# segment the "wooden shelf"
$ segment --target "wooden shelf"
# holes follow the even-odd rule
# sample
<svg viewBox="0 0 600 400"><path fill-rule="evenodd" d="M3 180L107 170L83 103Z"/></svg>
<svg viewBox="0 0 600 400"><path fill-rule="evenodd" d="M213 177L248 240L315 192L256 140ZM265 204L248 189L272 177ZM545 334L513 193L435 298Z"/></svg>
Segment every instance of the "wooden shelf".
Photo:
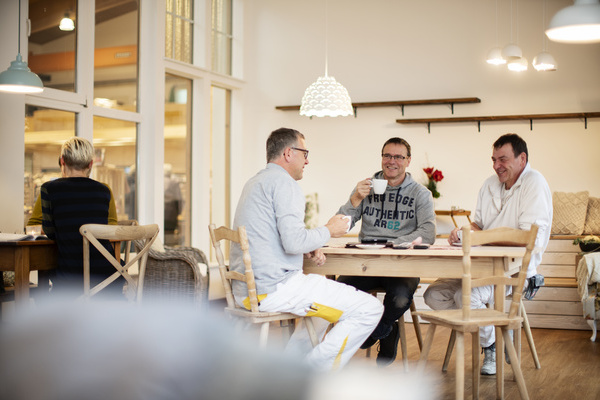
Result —
<svg viewBox="0 0 600 400"><path fill-rule="evenodd" d="M465 117L433 118L409 119L397 119L396 122L402 124L427 124L428 132L430 132L430 125L433 123L449 123L472 122L477 122L478 127L478 131L480 131L480 123L483 121L495 121L518 120L530 120L530 129L533 130L533 120L566 119L584 119L586 130L587 128L587 118L596 118L600 117L600 112L585 112L583 113L573 113L551 114L537 114L515 115L493 116Z"/></svg>
<svg viewBox="0 0 600 400"><path fill-rule="evenodd" d="M397 106L401 107L402 115L404 115L404 106L410 106L433 105L446 104L450 105L452 114L454 113L454 104L479 103L482 101L476 97L469 97L467 98L432 99L428 100L416 100L394 101L372 102L351 103L356 117L358 107L384 107ZM291 106L275 106L276 109L284 111L289 111L300 110L300 105L293 105Z"/></svg>

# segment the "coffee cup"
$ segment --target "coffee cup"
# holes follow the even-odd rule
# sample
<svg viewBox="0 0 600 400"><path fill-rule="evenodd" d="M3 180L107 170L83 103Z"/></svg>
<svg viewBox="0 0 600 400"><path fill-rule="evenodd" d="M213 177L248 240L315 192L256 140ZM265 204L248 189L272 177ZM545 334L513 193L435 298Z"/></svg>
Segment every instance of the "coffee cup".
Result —
<svg viewBox="0 0 600 400"><path fill-rule="evenodd" d="M348 224L346 232L348 232L350 229L352 221L352 217L348 215L345 215L345 216L341 218L347 220L347 226Z"/></svg>
<svg viewBox="0 0 600 400"><path fill-rule="evenodd" d="M374 178L371 180L371 184L374 193L380 195L385 193L387 186L388 181L385 179L378 179Z"/></svg>

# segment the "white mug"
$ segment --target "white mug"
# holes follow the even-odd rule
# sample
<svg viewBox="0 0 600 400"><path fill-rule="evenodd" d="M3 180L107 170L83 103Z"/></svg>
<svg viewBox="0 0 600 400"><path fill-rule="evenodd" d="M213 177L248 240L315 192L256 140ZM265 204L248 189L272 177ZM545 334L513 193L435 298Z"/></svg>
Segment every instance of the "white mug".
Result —
<svg viewBox="0 0 600 400"><path fill-rule="evenodd" d="M385 193L387 186L388 181L385 179L377 179L373 178L371 181L371 185L373 188L374 193L380 195Z"/></svg>
<svg viewBox="0 0 600 400"><path fill-rule="evenodd" d="M348 226L346 232L347 233L350 229L352 221L352 217L348 215L346 215L343 217L342 218L347 220L347 224Z"/></svg>

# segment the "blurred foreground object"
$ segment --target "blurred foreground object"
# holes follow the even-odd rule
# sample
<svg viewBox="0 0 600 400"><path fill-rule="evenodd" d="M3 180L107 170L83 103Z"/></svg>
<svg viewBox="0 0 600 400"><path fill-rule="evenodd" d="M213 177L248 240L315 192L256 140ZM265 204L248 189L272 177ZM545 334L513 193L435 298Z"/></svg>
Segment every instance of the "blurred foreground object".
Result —
<svg viewBox="0 0 600 400"><path fill-rule="evenodd" d="M0 336L3 352L0 362L0 383L2 398L18 400L63 400L204 399L209 400L330 399L424 399L433 398L428 385L405 374L385 374L374 368L349 368L339 373L317 374L299 361L286 358L280 353L256 350L256 345L235 334L232 326L221 316L204 313L187 306L152 307L114 302L94 303L59 303L24 314L0 327Z"/></svg>

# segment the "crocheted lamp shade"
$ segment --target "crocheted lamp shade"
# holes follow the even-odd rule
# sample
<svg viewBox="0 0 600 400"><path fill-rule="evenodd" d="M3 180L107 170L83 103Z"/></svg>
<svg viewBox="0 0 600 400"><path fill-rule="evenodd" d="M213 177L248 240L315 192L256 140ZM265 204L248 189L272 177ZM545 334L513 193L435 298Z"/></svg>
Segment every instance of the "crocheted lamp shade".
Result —
<svg viewBox="0 0 600 400"><path fill-rule="evenodd" d="M351 100L345 87L336 81L334 77L325 75L309 86L306 90L302 99L300 111L300 115L312 117L313 116L321 117L326 116L334 117L341 116L348 116L353 114L353 110Z"/></svg>

